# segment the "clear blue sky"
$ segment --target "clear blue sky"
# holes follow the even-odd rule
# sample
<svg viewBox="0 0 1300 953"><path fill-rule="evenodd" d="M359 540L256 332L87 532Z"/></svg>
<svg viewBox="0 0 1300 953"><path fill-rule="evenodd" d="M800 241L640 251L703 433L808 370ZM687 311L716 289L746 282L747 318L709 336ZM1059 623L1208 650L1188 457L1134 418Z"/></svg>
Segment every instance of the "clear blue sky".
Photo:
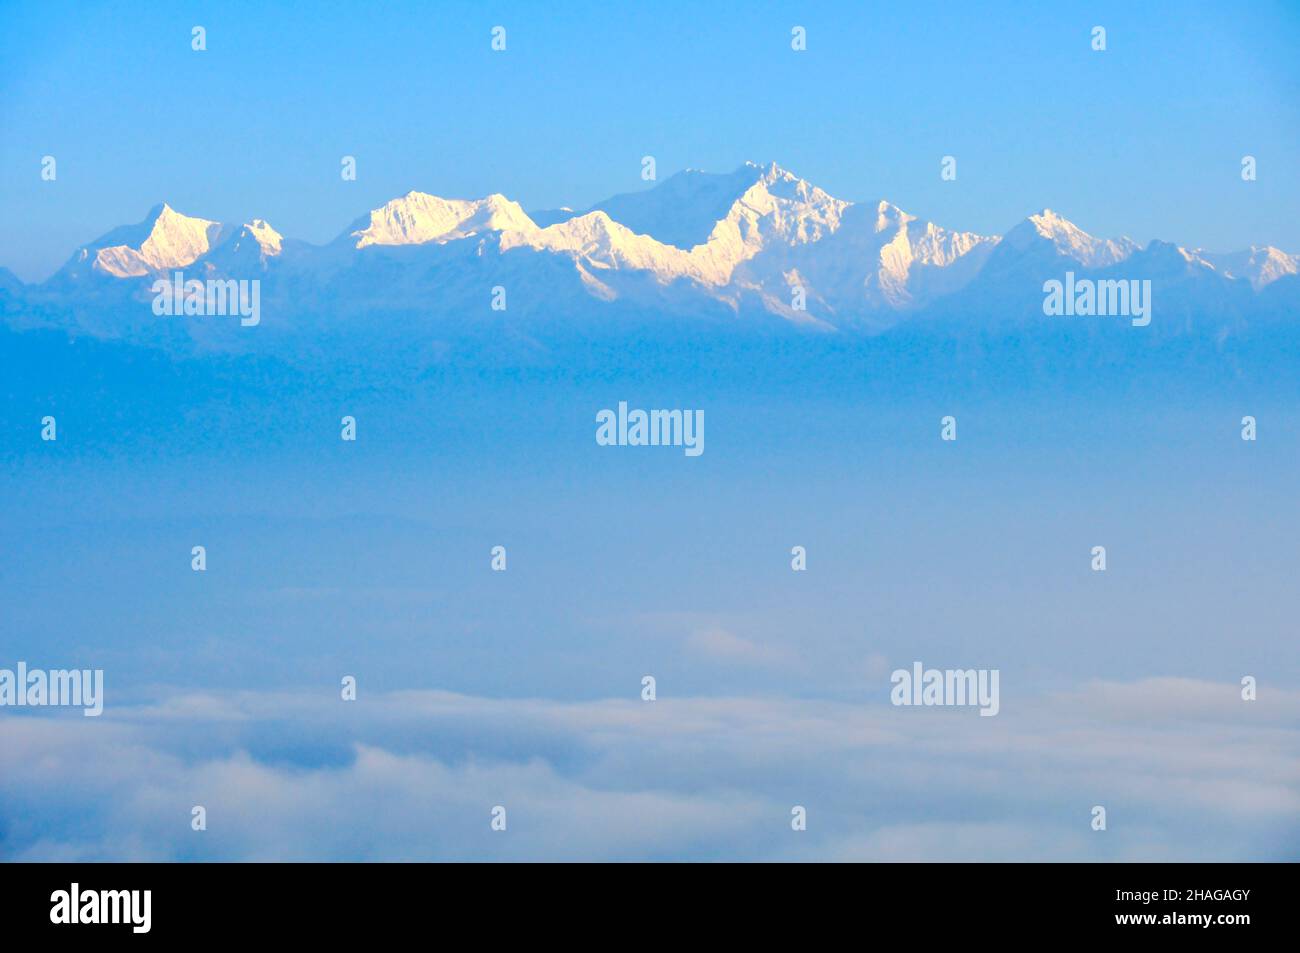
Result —
<svg viewBox="0 0 1300 953"><path fill-rule="evenodd" d="M584 207L613 193L638 189L641 155L656 155L661 178L684 166L726 172L747 159L777 161L843 199L891 201L950 227L1000 234L1031 211L1052 206L1096 234L1168 239L1221 251L1265 242L1300 251L1300 5L983 3L940 11L903 4L265 4L3 3L0 7L0 262L28 281L47 277L78 245L166 200L183 212L227 221L264 217L287 236L328 241L360 213L412 188L460 198L501 191L529 208ZM1246 185L1238 173L1242 154L1258 156L1259 181ZM940 182L939 161L947 153L958 158L958 181ZM358 181L342 182L338 164L345 153L358 157ZM58 158L58 182L41 182L40 159L48 153ZM1108 51L1092 52L1088 32L1098 23L1108 29ZM489 32L498 23L508 29L508 51L492 53ZM790 27L807 27L808 51L790 51ZM207 27L208 51L191 51L190 28Z"/></svg>

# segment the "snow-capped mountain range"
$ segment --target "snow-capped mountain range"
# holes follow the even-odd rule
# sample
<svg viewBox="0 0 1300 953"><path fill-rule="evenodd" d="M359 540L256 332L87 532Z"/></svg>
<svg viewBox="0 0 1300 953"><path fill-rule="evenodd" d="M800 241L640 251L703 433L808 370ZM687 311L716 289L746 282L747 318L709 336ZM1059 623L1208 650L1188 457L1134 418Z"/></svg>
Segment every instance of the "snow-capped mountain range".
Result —
<svg viewBox="0 0 1300 953"><path fill-rule="evenodd" d="M640 314L763 316L815 327L882 330L920 314L1035 311L1043 280L1071 271L1156 281L1155 294L1176 305L1181 320L1202 309L1215 319L1291 311L1300 298L1300 257L1267 246L1220 254L1153 241L1145 249L1129 239L1096 239L1050 209L1030 216L999 237L951 230L908 214L886 201L862 204L841 200L778 166L747 163L728 175L686 170L647 190L613 197L582 213L565 209L528 212L501 193L466 201L412 191L365 214L324 247L285 238L264 220L229 225L183 214L162 203L139 224L117 228L76 251L64 267L42 285L24 285L0 269L0 292L9 315L26 307L47 312L108 296L147 301L152 281L181 270L186 278L261 278L267 317L391 311L434 316L474 315L488 309L493 287L506 288L509 314L600 315L603 309L629 308Z"/></svg>

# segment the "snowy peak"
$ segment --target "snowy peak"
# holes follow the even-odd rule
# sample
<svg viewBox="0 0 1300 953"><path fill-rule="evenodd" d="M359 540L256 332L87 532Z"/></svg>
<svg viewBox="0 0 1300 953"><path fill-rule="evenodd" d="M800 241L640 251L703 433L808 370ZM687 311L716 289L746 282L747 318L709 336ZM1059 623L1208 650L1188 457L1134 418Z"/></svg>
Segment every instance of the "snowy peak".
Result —
<svg viewBox="0 0 1300 953"><path fill-rule="evenodd" d="M911 242L916 251L916 260L927 265L945 267L973 251L978 250L988 253L1001 241L1001 237L981 235L977 233L950 231L927 221L913 231Z"/></svg>
<svg viewBox="0 0 1300 953"><path fill-rule="evenodd" d="M283 237L264 220L255 218L253 221L237 227L229 226L223 228L219 242L211 253L204 257L202 264L210 270L229 274L245 271L264 270L271 259L281 255L283 248Z"/></svg>
<svg viewBox="0 0 1300 953"><path fill-rule="evenodd" d="M894 312L920 308L938 296L958 289L973 277L999 240L972 233L951 232L930 222L924 222L886 201L853 205L807 193L812 205L820 207L827 233L812 241L790 244L772 243L741 268L742 280L762 290L768 300L788 299L793 285L803 288L827 318L850 319L874 312Z"/></svg>
<svg viewBox="0 0 1300 953"><path fill-rule="evenodd" d="M501 244L502 249L524 246L585 254L604 254L623 246L634 244L638 239L659 244L646 236L639 236L625 226L615 221L604 211L595 211L573 217L542 229L513 229L502 235Z"/></svg>
<svg viewBox="0 0 1300 953"><path fill-rule="evenodd" d="M883 200L856 204L839 199L775 163L746 163L726 174L685 170L641 191L615 196L582 213L563 208L533 217L499 192L474 200L448 199L414 190L365 214L326 247L285 239L262 218L227 227L159 204L141 223L116 229L79 250L56 277L38 289L10 291L8 276L0 273L0 289L9 294L61 293L87 278L95 294L113 284L92 279L121 279L124 292L171 270L191 267L209 277L261 276L283 288L328 288L329 300L422 307L432 298L454 305L493 272L519 279L527 287L565 288L600 301L624 300L648 314L675 307L685 313L764 311L794 321L837 327L885 328L927 309L1018 307L1036 294L1043 276L1123 265L1135 275L1211 292L1221 282L1226 299L1271 285L1274 299L1300 288L1300 258L1263 245L1224 255L1154 241L1142 250L1130 239L1097 239L1049 208L1027 217L1002 238L946 229ZM416 254L373 254L364 249L422 246ZM580 313L581 296L556 309Z"/></svg>
<svg viewBox="0 0 1300 953"><path fill-rule="evenodd" d="M273 256L281 253L283 236L262 219L255 219L250 223L245 224L236 235L234 240L238 242L249 240L254 241L264 256Z"/></svg>
<svg viewBox="0 0 1300 953"><path fill-rule="evenodd" d="M1226 277L1249 281L1253 289L1258 290L1284 276L1300 274L1300 255L1290 255L1272 246L1251 246L1248 250L1229 253L1214 253L1198 249L1191 253Z"/></svg>
<svg viewBox="0 0 1300 953"><path fill-rule="evenodd" d="M503 235L502 248L529 247L572 254L597 269L633 269L648 272L664 285L682 277L715 289L729 284L737 267L769 248L785 248L815 242L837 230L844 212L850 206L773 163L763 166L748 162L730 174L720 175L686 170L649 190L614 197L591 211L533 231L521 228Z"/></svg>
<svg viewBox="0 0 1300 953"><path fill-rule="evenodd" d="M907 213L885 200L881 200L876 206L875 231L880 232L892 231L906 225L910 222L915 221L916 217Z"/></svg>
<svg viewBox="0 0 1300 953"><path fill-rule="evenodd" d="M679 277L688 277L705 284L720 284L716 270L711 268L701 249L690 252L665 244L650 236L636 233L600 210L571 218L543 229L505 231L501 237L501 251L519 247L570 254L586 266L602 270L631 270L648 272L665 284Z"/></svg>
<svg viewBox="0 0 1300 953"><path fill-rule="evenodd" d="M357 249L373 245L408 245L435 242L442 243L490 231L533 230L537 227L519 205L498 193L479 200L445 199L422 192L412 191L371 212L356 223L349 235Z"/></svg>
<svg viewBox="0 0 1300 953"><path fill-rule="evenodd" d="M164 203L155 207L142 223L115 230L79 251L73 262L91 261L92 270L116 277L135 277L188 265L209 251L223 228L218 222L183 215Z"/></svg>
<svg viewBox="0 0 1300 953"><path fill-rule="evenodd" d="M281 254L283 237L263 219L256 219L241 226L226 225L216 221L184 215L163 202L154 207L141 223L118 227L78 250L52 280L57 282L76 281L95 277L117 279L147 278L178 269L201 265L208 270L234 271L241 268L264 267L268 260Z"/></svg>
<svg viewBox="0 0 1300 953"><path fill-rule="evenodd" d="M762 167L748 162L745 168L761 170L754 188L760 187L770 195L808 206L826 206L839 202L827 193L786 169L773 162ZM838 204L845 206L852 203L843 202Z"/></svg>
<svg viewBox="0 0 1300 953"><path fill-rule="evenodd" d="M1122 261L1140 248L1136 243L1126 237L1116 241L1095 238L1050 209L1046 209L1029 217L1007 233L1003 241L1006 246L1018 250L1026 250L1036 243L1049 242L1058 253L1087 267L1101 268Z"/></svg>
<svg viewBox="0 0 1300 953"><path fill-rule="evenodd" d="M719 174L690 169L677 173L650 189L618 195L595 206L591 211L603 211L635 232L687 252L721 241L728 246L718 259L730 259L733 265L751 256L771 241L789 244L817 239L835 229L842 210L850 204L836 199L773 162L763 165L748 161L731 173Z"/></svg>
<svg viewBox="0 0 1300 953"><path fill-rule="evenodd" d="M824 191L774 163L764 167L758 181L746 191L725 221L751 221L768 232L767 239L793 244L816 241L838 228L844 211L853 203L834 198Z"/></svg>
<svg viewBox="0 0 1300 953"><path fill-rule="evenodd" d="M767 248L800 245L819 241L839 228L843 214L853 204L837 199L773 163L763 168L748 164L745 169L759 169L759 177L733 204L723 219L717 222L708 238L708 246L720 264L729 262L733 266L754 257Z"/></svg>

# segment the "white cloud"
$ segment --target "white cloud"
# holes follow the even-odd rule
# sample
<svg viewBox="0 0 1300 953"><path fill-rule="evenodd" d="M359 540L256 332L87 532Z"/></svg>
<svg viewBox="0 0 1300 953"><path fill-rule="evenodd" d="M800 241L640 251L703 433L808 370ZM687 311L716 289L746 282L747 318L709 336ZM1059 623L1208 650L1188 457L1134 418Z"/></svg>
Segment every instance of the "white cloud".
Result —
<svg viewBox="0 0 1300 953"><path fill-rule="evenodd" d="M1088 684L1073 692L1006 704L998 718L979 718L974 711L784 698L701 698L573 702L473 697L441 692L400 692L343 704L334 694L167 695L144 707L108 709L102 718L6 716L0 756L0 854L19 859L668 859L1295 859L1300 847L1300 697L1275 691L1259 702L1243 703L1228 686L1169 678L1130 683ZM508 807L509 831L491 832L488 812L496 803ZM1087 826L1094 803L1107 806L1109 830L1096 834ZM808 807L808 831L790 831L790 806ZM208 808L208 831L190 831L190 807Z"/></svg>
<svg viewBox="0 0 1300 953"><path fill-rule="evenodd" d="M737 635L721 626L710 626L694 631L688 639L688 645L694 651L719 660L757 665L770 665L779 664L786 659L785 653L774 647L760 644Z"/></svg>

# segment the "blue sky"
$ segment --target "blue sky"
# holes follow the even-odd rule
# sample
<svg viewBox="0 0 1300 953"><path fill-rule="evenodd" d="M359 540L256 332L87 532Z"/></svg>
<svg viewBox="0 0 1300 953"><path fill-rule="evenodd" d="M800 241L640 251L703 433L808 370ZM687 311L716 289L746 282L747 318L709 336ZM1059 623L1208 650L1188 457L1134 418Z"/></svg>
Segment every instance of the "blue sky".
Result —
<svg viewBox="0 0 1300 953"><path fill-rule="evenodd" d="M318 242L332 238L360 213L412 188L460 198L501 191L529 208L584 207L612 194L641 188L639 158L654 154L662 177L684 166L726 172L747 159L776 161L842 198L885 199L950 227L1000 234L1029 212L1052 206L1096 234L1166 239L1222 251L1261 242L1300 252L1300 56L1300 10L1293 4L1257 4L1249 13L1213 4L979 4L921 14L900 4L658 4L651 6L496 4L164 4L4 4L0 9L0 262L28 281L46 278L76 246L166 200L184 212L226 221L264 217L285 234ZM1245 153L1259 159L1259 181L1243 184L1238 169ZM937 171L943 154L958 157L958 181L941 182ZM807 27L809 51L795 54L788 44L792 24ZM57 183L41 182L38 163L48 153L59 160ZM342 155L358 157L358 181L344 183L337 172ZM488 35L495 24L507 26L508 50L493 54ZM1092 26L1108 28L1108 51L1089 49ZM190 28L207 28L208 50L190 50Z"/></svg>

